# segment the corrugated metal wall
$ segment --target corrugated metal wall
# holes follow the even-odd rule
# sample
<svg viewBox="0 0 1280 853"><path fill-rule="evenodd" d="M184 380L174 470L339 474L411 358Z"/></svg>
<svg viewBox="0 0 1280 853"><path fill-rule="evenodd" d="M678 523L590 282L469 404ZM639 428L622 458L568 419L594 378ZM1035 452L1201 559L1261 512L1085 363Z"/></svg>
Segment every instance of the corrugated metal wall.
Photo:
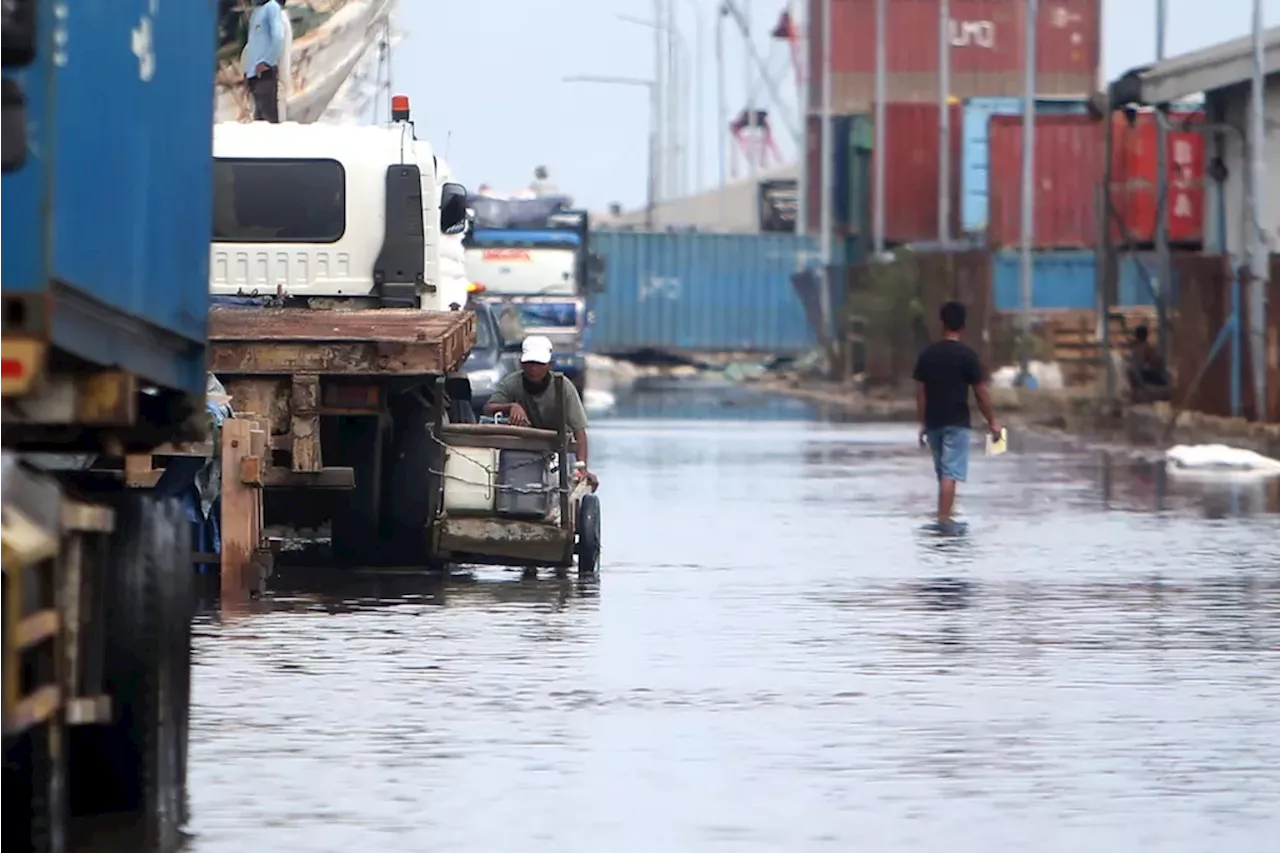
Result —
<svg viewBox="0 0 1280 853"><path fill-rule="evenodd" d="M1035 125L1035 248L1065 248L1091 246L1097 242L1096 189L1102 182L1105 164L1105 123L1083 114L1037 114ZM1123 233L1117 224L1112 236L1118 243L1130 238L1134 245L1147 246L1154 244L1157 173L1155 115L1148 111L1136 114L1133 125L1122 115L1114 116L1112 202L1125 226ZM1021 164L1024 121L1019 114L994 114L987 121L987 150L981 158L982 167L971 167L968 158L961 169L966 181L980 169L988 175L987 222L966 221L967 230L984 223L991 247L1017 246L1021 241ZM1170 242L1184 246L1200 244L1203 231L1204 180L1204 138L1196 132L1173 132L1167 138ZM1000 169L987 169L986 162L1012 164ZM975 155L974 147L965 146L965 158ZM1174 119L1199 115L1179 112ZM971 202L966 190L965 203Z"/></svg>
<svg viewBox="0 0 1280 853"><path fill-rule="evenodd" d="M1034 248L1064 248L1091 247L1097 243L1096 189L1104 168L1103 123L1088 116L1064 115L1035 116L1034 125L1034 214L1032 244ZM1021 165L1023 158L1024 124L1022 116L994 116L989 123L989 157L991 162L1004 165L989 172L989 241L992 248L1017 246L1022 244L1022 200Z"/></svg>
<svg viewBox="0 0 1280 853"><path fill-rule="evenodd" d="M985 238L989 218L990 120L995 115L1022 115L1022 99L1015 97L976 97L967 100L963 107L962 130L962 151L960 168L962 233ZM1083 100L1043 98L1036 101L1036 114L1085 114L1087 109ZM1021 168L1004 163L1001 168Z"/></svg>
<svg viewBox="0 0 1280 853"><path fill-rule="evenodd" d="M692 352L754 351L759 352L800 352L815 345L802 307L793 289L790 278L814 249L811 239L794 235L745 235L693 233L654 233L599 231L592 234L593 245L606 261L606 290L592 300L591 350L607 354L648 348Z"/></svg>
<svg viewBox="0 0 1280 853"><path fill-rule="evenodd" d="M1096 259L1093 251L1062 251L1033 254L1033 310L1064 309L1093 310L1096 306ZM1021 290L1020 255L1016 252L993 253L992 284L995 310L1014 311L1022 307ZM1154 302L1139 265L1144 262L1148 270L1155 270L1155 256L1148 254L1120 256L1118 267L1119 280L1117 305L1125 307L1152 306Z"/></svg>

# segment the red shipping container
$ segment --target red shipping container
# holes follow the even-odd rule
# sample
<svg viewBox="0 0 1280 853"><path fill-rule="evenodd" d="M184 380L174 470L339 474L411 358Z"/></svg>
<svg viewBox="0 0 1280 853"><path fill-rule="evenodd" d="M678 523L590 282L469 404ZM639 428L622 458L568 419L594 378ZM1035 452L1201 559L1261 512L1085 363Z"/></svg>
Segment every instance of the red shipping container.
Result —
<svg viewBox="0 0 1280 853"><path fill-rule="evenodd" d="M1025 4L1019 0L950 0L950 95L958 98L1022 94L1026 47ZM1101 0L1058 0L1040 5L1037 26L1037 95L1087 97L1099 87L1101 59ZM887 100L918 102L936 99L938 92L940 0L891 0L887 4L886 36ZM876 0L831 0L833 33L833 112L864 112L874 98ZM822 76L822 0L809 0L809 52L810 110L821 109Z"/></svg>
<svg viewBox="0 0 1280 853"><path fill-rule="evenodd" d="M887 103L885 107L885 241L892 244L922 241L938 240L940 166L939 161L940 127L938 106L934 104L910 103ZM950 107L950 235L954 238L959 232L962 105L954 102ZM874 210L874 175L881 152L875 150L872 155L872 205Z"/></svg>
<svg viewBox="0 0 1280 853"><path fill-rule="evenodd" d="M1157 126L1154 114L1148 111L1137 114L1132 128L1122 114L1114 118L1112 197L1132 241L1143 245L1155 243L1157 192ZM1170 243L1193 247L1203 240L1205 151L1203 135L1195 132L1170 132L1166 139L1166 169L1168 188L1166 219ZM1204 113L1172 113L1169 120L1176 124L1188 119L1201 120ZM1118 227L1112 232L1116 240L1124 239Z"/></svg>
<svg viewBox="0 0 1280 853"><path fill-rule="evenodd" d="M1034 248L1092 247L1097 243L1096 188L1102 182L1105 159L1104 123L1084 115L1036 116ZM1132 127L1121 113L1114 116L1111 201L1124 225L1112 227L1112 239L1148 248L1155 242L1157 184L1156 123L1152 112L1139 112ZM1020 116L993 116L990 129L989 242L996 247L1013 247L1021 244L1021 170L1023 123ZM1171 244L1192 245L1202 242L1204 194L1204 139L1199 133L1175 132L1167 137L1168 201L1167 219ZM1172 115L1175 123L1188 115Z"/></svg>
<svg viewBox="0 0 1280 853"><path fill-rule="evenodd" d="M938 206L940 126L937 106L933 104L891 103L885 106L885 142L887 151L885 181L885 240L892 244L938 240ZM811 116L807 118L806 143L810 166L808 176L808 233L819 233L820 206L819 181L821 117ZM951 160L951 237L957 236L960 218L960 175L962 105L954 104L950 106ZM874 175L878 154L872 152L869 196L874 210ZM846 157L847 140L837 139L834 157Z"/></svg>
<svg viewBox="0 0 1280 853"><path fill-rule="evenodd" d="M1037 115L1035 119L1033 196L1035 204L1033 227L1033 246L1037 248L1068 248L1093 246L1097 243L1096 188L1101 177L1104 157L1102 122L1085 115ZM993 247L1021 246L1023 123L1022 116L993 116L990 123L989 144L989 241Z"/></svg>

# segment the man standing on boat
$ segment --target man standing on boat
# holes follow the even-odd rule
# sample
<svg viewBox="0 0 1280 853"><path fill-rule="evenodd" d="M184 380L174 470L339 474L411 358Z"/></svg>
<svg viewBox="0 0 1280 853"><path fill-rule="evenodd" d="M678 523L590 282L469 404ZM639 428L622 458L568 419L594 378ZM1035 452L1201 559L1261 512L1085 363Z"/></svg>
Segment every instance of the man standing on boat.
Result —
<svg viewBox="0 0 1280 853"><path fill-rule="evenodd" d="M257 5L250 18L247 42L243 55L243 65L247 85L254 104L254 119L276 123L280 122L279 105L280 69L283 59L286 41L284 12L277 0L256 0Z"/></svg>
<svg viewBox="0 0 1280 853"><path fill-rule="evenodd" d="M914 371L917 409L920 426L919 440L929 446L939 484L937 511L937 522L941 528L951 528L957 484L966 480L969 457L971 424L968 397L972 387L977 405L993 435L1000 436L1001 429L992 407L985 372L975 351L961 341L967 311L962 303L952 301L943 305L940 312L944 336L920 352Z"/></svg>
<svg viewBox="0 0 1280 853"><path fill-rule="evenodd" d="M587 416L580 395L571 381L552 369L553 345L548 337L535 335L524 338L521 350L521 370L510 374L498 382L490 399L483 409L485 415L504 414L513 426L523 426L556 431L562 422L573 437L575 445L575 479L586 479L593 489L598 486L598 479L588 468ZM563 389L563 408L560 404L557 386Z"/></svg>

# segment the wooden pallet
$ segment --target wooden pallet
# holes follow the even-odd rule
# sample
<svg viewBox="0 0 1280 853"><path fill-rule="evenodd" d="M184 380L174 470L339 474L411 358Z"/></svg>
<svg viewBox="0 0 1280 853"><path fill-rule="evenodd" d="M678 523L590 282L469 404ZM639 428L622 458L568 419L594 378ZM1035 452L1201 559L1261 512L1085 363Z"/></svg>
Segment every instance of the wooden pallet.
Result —
<svg viewBox="0 0 1280 853"><path fill-rule="evenodd" d="M1061 366L1065 383L1069 386L1090 384L1098 380L1104 370L1107 355L1099 338L1096 312L1065 312L1060 315L1045 319L1045 334L1051 344L1051 358ZM1109 317L1111 354L1124 354L1135 329L1144 323L1151 331L1151 341L1156 341L1156 327L1154 311L1150 309L1131 309L1113 312Z"/></svg>

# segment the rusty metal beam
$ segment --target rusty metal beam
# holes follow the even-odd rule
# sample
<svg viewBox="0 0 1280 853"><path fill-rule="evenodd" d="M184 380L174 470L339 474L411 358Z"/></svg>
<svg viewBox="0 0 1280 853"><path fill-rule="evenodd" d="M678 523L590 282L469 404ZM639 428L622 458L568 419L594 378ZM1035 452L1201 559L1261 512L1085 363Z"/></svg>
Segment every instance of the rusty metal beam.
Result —
<svg viewBox="0 0 1280 853"><path fill-rule="evenodd" d="M347 311L292 308L270 309L238 309L215 307L209 313L210 370L228 374L426 375L448 373L458 368L475 342L475 318L472 312L427 312L409 309L371 309Z"/></svg>

